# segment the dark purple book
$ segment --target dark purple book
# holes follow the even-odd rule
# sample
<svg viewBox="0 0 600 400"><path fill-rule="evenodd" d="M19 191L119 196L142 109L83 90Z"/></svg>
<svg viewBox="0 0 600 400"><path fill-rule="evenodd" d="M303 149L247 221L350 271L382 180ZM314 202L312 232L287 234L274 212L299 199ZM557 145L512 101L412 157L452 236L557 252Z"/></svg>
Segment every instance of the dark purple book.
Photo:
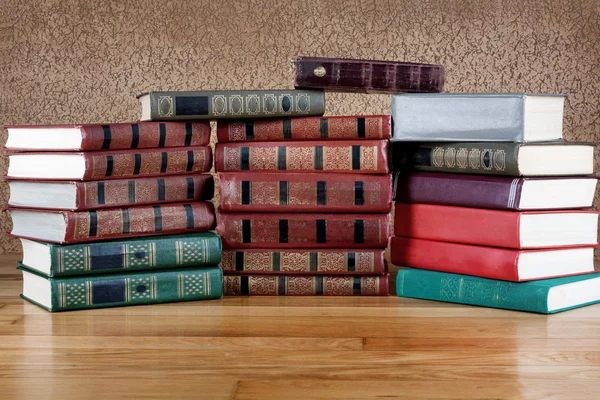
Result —
<svg viewBox="0 0 600 400"><path fill-rule="evenodd" d="M597 180L597 176L553 177L546 177L530 178L424 172L416 172L408 174L396 174L394 181L394 201L408 203L420 203L494 209L517 210L537 210L583 208L588 208L592 206Z"/></svg>
<svg viewBox="0 0 600 400"><path fill-rule="evenodd" d="M445 70L442 65L387 61L348 59L316 57L304 57L300 56L296 59L295 88L318 88L332 91L397 93L406 92L431 92L435 93L443 91L445 78Z"/></svg>

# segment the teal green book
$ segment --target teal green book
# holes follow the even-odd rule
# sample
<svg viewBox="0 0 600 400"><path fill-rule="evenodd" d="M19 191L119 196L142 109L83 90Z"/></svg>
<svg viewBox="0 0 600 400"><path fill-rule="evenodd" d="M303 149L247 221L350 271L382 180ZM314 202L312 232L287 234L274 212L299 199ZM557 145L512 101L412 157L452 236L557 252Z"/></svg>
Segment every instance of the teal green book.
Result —
<svg viewBox="0 0 600 400"><path fill-rule="evenodd" d="M487 307L498 308L547 314L564 311L600 302L600 272L575 276L524 282L512 282L488 279L478 277L416 269L403 269L398 272L396 283L398 296Z"/></svg>
<svg viewBox="0 0 600 400"><path fill-rule="evenodd" d="M217 299L223 297L223 278L222 269L216 265L207 267L137 272L118 274L55 278L46 277L24 267L19 267L23 274L23 292L21 297L50 311L60 311L121 306L140 305L172 302Z"/></svg>
<svg viewBox="0 0 600 400"><path fill-rule="evenodd" d="M185 267L215 265L220 263L222 254L221 239L216 233L209 232L176 235L154 236L78 244L64 245L54 244L26 239L21 239L23 250L23 258L22 265L27 268L38 272L49 277L60 277L148 270Z"/></svg>

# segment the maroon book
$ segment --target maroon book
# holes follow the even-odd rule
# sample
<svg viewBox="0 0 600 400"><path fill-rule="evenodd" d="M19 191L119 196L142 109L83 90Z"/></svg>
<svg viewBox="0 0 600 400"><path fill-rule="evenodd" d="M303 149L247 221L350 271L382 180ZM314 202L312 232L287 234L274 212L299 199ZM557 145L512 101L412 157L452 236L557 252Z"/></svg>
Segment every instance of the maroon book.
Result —
<svg viewBox="0 0 600 400"><path fill-rule="evenodd" d="M301 57L296 58L295 88L317 88L334 91L361 92L381 92L388 93L411 92L443 92L445 77L445 70L442 65L376 60L367 60L314 57Z"/></svg>

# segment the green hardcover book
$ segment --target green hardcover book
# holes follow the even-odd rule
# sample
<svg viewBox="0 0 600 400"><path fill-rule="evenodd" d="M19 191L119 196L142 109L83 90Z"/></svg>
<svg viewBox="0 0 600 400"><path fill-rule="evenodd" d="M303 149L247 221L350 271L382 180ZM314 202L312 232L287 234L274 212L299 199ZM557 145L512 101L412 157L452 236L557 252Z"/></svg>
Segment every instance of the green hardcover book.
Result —
<svg viewBox="0 0 600 400"><path fill-rule="evenodd" d="M524 282L512 282L488 279L470 276L416 269L403 269L398 272L396 284L398 296L497 308L548 314L555 313L600 302L600 272L575 276Z"/></svg>
<svg viewBox="0 0 600 400"><path fill-rule="evenodd" d="M138 305L169 302L220 299L223 295L223 278L222 269L217 266L209 267L137 272L119 274L58 278L51 278L45 277L23 267L19 267L23 274L23 293L21 297L50 311L59 311L120 306Z"/></svg>
<svg viewBox="0 0 600 400"><path fill-rule="evenodd" d="M21 239L23 250L23 265L27 268L49 277L57 277L160 269L215 265L220 263L222 253L220 237L216 233L210 232L187 234L143 237L131 239L106 241L67 245L61 245L35 241L27 239Z"/></svg>

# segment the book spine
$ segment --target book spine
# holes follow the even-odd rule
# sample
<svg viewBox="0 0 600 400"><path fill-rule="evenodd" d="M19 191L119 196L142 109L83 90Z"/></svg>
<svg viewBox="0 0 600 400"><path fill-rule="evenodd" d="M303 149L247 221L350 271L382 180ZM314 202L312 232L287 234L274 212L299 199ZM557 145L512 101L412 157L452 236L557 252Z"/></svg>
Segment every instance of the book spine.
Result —
<svg viewBox="0 0 600 400"><path fill-rule="evenodd" d="M440 65L433 65L408 63L354 60L329 59L305 57L298 57L296 63L295 86L307 88L320 88L337 91L360 92L386 92L390 93L405 92L442 92L444 87L445 75L444 67Z"/></svg>
<svg viewBox="0 0 600 400"><path fill-rule="evenodd" d="M320 171L359 174L382 174L388 172L387 155L387 141L331 141L324 145L320 142L294 142L283 145L277 142L260 142L254 143L250 146L238 143L224 144L217 144L215 151L215 170L219 172L262 171L278 171L311 172Z"/></svg>
<svg viewBox="0 0 600 400"><path fill-rule="evenodd" d="M224 280L224 292L226 296L249 295L266 295L275 296L279 295L300 296L313 296L317 295L332 296L389 296L389 275L377 276L288 276L262 275L240 276L225 275Z"/></svg>
<svg viewBox="0 0 600 400"><path fill-rule="evenodd" d="M233 118L241 119L248 118L270 118L315 115L323 115L325 108L325 97L323 91L311 90L246 91L184 92L155 92L150 94L151 120L183 120Z"/></svg>
<svg viewBox="0 0 600 400"><path fill-rule="evenodd" d="M91 243L68 245L48 245L51 257L51 276L64 276L160 269L169 269L185 267L215 265L221 261L221 241L217 234L210 233L202 233L189 235L173 235L123 240L106 241Z"/></svg>
<svg viewBox="0 0 600 400"><path fill-rule="evenodd" d="M222 238L224 248L233 249L246 249L250 248L267 249L337 248L376 248L381 249L387 247L390 231L390 223L389 214L300 214L296 213L288 214L253 214L219 213L217 232Z"/></svg>
<svg viewBox="0 0 600 400"><path fill-rule="evenodd" d="M116 151L112 153L99 152L95 153L83 153L86 163L86 169L83 180L98 180L150 176L185 174L208 172L212 165L212 149L207 145L194 148L176 148L163 151L158 151L154 149L135 151Z"/></svg>
<svg viewBox="0 0 600 400"><path fill-rule="evenodd" d="M390 138L391 132L391 119L389 115L375 115L371 116L348 116L326 117L312 117L280 119L233 121L218 121L217 126L217 137L219 142L264 141L309 140L319 140L323 139L336 140L385 140Z"/></svg>
<svg viewBox="0 0 600 400"><path fill-rule="evenodd" d="M83 137L81 149L85 151L130 149L183 147L208 145L210 140L210 125L208 121L198 122L164 122L160 123L152 122L146 122L122 124L88 125L81 127Z"/></svg>
<svg viewBox="0 0 600 400"><path fill-rule="evenodd" d="M221 266L226 274L316 274L383 275L386 271L384 257L384 250L340 250L324 251L296 250L279 251L263 250L224 250L222 258Z"/></svg>
<svg viewBox="0 0 600 400"><path fill-rule="evenodd" d="M423 171L494 175L521 176L518 163L519 143L508 143L492 142L466 143L440 143L422 144L415 146L408 146L404 143L392 145L392 162L394 171L400 171L410 168Z"/></svg>
<svg viewBox="0 0 600 400"><path fill-rule="evenodd" d="M194 202L187 204L180 203L152 206L139 206L128 208L107 209L75 212L62 212L67 220L67 232L63 243L74 243L88 241L97 241L116 238L145 236L189 232L201 232L213 229L215 224L215 215L212 203L206 202Z"/></svg>
<svg viewBox="0 0 600 400"><path fill-rule="evenodd" d="M405 269L399 270L396 282L396 287L398 296L487 307L508 309L548 314L548 306L547 302L548 288L538 287L532 287L522 283L488 279L478 277L415 269Z"/></svg>
<svg viewBox="0 0 600 400"><path fill-rule="evenodd" d="M365 175L333 174L323 173L318 175L312 174L264 173L218 173L218 178L220 194L219 203L219 210L226 212L352 212L356 213L371 212L387 213L391 211L392 201L392 194L391 175Z"/></svg>
<svg viewBox="0 0 600 400"><path fill-rule="evenodd" d="M213 266L200 269L191 268L168 271L150 271L150 272L55 279L51 279L52 289L52 311L58 311L149 304L158 303L215 299L221 298L223 294L223 281L222 270L218 267Z"/></svg>
<svg viewBox="0 0 600 400"><path fill-rule="evenodd" d="M176 176L166 176L162 178L149 178L121 179L97 181L77 182L77 202L78 210L94 209L127 206L208 200L212 199L214 192L214 181L212 176L207 174L200 174L196 175Z"/></svg>

